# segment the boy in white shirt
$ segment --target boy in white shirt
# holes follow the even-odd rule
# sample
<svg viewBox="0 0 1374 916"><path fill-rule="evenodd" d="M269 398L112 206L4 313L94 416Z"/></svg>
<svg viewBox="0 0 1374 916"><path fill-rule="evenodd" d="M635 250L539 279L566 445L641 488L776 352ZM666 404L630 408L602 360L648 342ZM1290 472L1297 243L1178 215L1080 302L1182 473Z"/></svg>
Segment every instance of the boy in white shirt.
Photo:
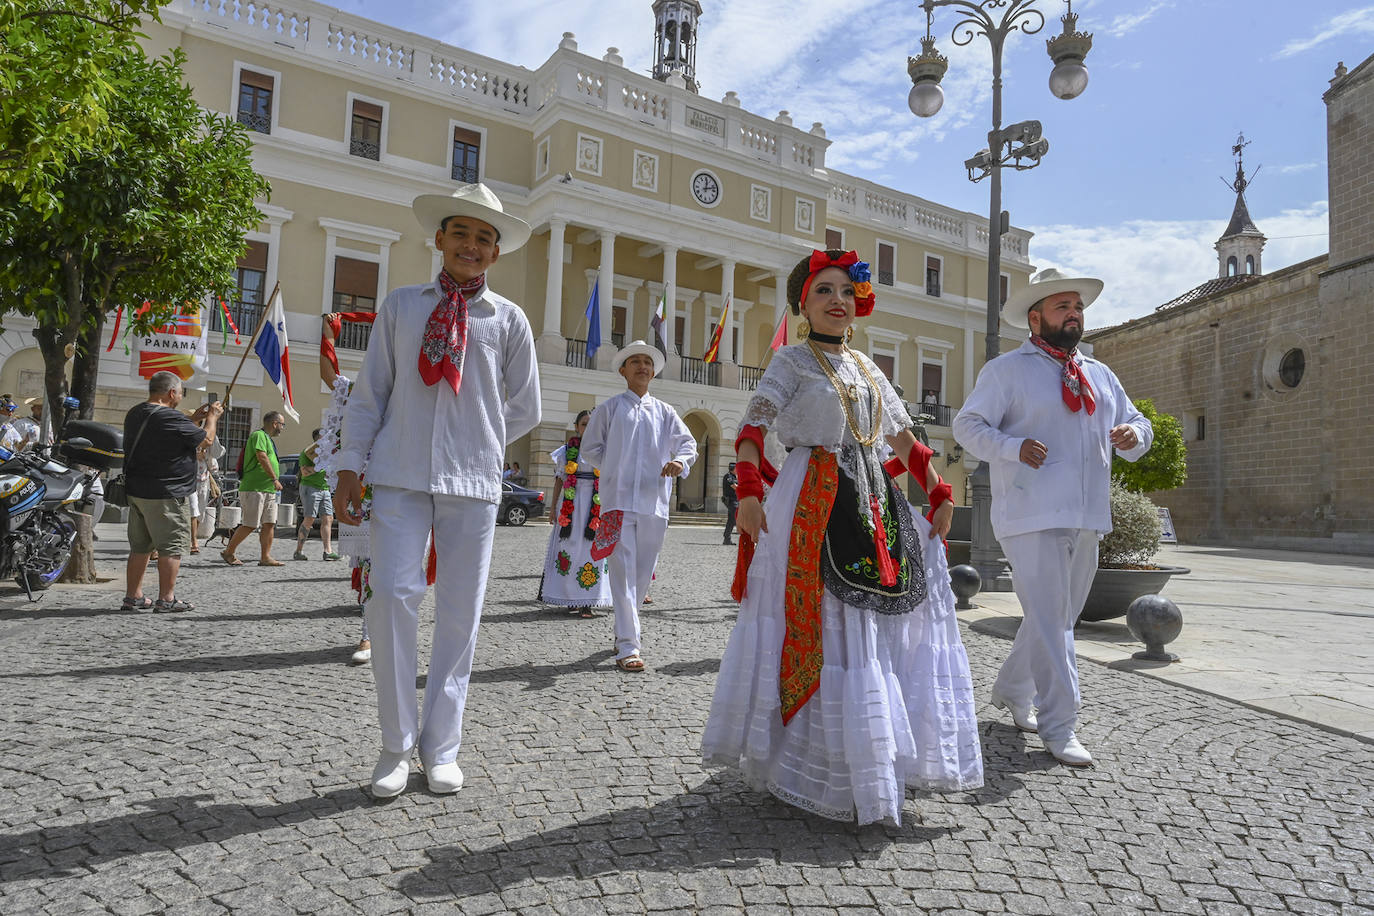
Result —
<svg viewBox="0 0 1374 916"><path fill-rule="evenodd" d="M697 456L695 438L671 406L647 394L650 383L665 364L662 352L638 339L617 352L612 365L627 380L627 390L594 409L582 441L581 454L601 471L600 486L604 525L620 521L620 535L608 565L615 616L616 666L626 672L642 672L645 667L642 657L638 608L652 578L667 527L673 478L686 473Z"/></svg>

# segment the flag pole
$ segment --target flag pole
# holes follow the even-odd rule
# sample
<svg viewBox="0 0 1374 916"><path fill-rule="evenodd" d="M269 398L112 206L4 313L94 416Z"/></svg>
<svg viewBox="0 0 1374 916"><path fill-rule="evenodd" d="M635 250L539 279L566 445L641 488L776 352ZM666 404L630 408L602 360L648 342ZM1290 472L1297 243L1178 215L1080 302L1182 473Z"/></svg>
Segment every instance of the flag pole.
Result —
<svg viewBox="0 0 1374 916"><path fill-rule="evenodd" d="M225 392L223 402L227 410L230 395L246 361L247 353L252 350L257 339L265 325L273 303L279 293L280 281L275 284L272 292L264 306L262 315L254 332L245 347L238 366Z"/></svg>

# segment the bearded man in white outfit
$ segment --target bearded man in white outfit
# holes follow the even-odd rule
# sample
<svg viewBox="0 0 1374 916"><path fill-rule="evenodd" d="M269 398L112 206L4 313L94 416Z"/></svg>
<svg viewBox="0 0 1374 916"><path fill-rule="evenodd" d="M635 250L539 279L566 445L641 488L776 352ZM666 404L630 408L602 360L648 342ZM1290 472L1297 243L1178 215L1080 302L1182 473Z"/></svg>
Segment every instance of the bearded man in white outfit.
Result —
<svg viewBox="0 0 1374 916"><path fill-rule="evenodd" d="M1017 349L988 362L952 427L957 442L990 465L993 496L992 527L1012 568L1013 583L1024 619L992 690L993 705L1009 710L1018 728L1039 734L1049 752L1068 766L1090 766L1093 759L1075 735L1080 704L1073 631L1096 572L1099 537L1112 530L1108 489L1113 451L1130 461L1139 460L1152 446L1153 426L1131 403L1115 374L1104 364L1077 352L1086 308L1103 289L1100 279L1063 277L1056 269L1045 269L1008 299L1002 314L1007 323L1030 330L1030 338Z"/></svg>
<svg viewBox="0 0 1374 916"><path fill-rule="evenodd" d="M673 408L648 394L649 383L664 366L663 353L638 339L617 352L612 365L627 380L627 390L594 408L582 440L581 454L601 471L600 486L603 526L611 513L620 513L621 535L610 558L608 568L615 618L616 666L625 672L642 672L646 666L640 656L641 634L638 607L648 591L668 524L673 478L687 473L697 454L695 439Z"/></svg>
<svg viewBox="0 0 1374 916"><path fill-rule="evenodd" d="M378 799L398 795L406 786L412 752L418 750L431 792L448 794L461 788L463 775L456 761L501 488L502 457L507 444L535 428L541 417L539 378L531 328L519 306L489 288L485 274L501 253L516 250L529 239L530 226L504 212L499 199L483 185L473 183L448 196L433 194L417 197L412 208L442 255L443 268L434 282L392 290L378 310L366 354L345 410L334 500L337 518L344 524L359 524L364 494L358 475L365 463L370 497L371 568L365 613L371 640L383 748L372 778L372 792ZM432 532L436 563L435 622L422 717L416 699L418 609L426 590L425 553Z"/></svg>

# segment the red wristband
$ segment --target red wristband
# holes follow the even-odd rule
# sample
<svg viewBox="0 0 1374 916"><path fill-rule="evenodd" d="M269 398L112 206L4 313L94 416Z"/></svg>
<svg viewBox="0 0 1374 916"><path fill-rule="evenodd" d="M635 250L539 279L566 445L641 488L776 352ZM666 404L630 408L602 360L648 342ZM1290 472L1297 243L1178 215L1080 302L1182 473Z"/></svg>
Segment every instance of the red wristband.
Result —
<svg viewBox="0 0 1374 916"><path fill-rule="evenodd" d="M945 502L952 502L952 488L950 484L942 480L929 494L930 505L932 514L937 509Z"/></svg>
<svg viewBox="0 0 1374 916"><path fill-rule="evenodd" d="M763 484L763 479L757 466L750 462L737 462L735 472L737 477L736 494L738 498L743 499L751 496L762 500L764 495Z"/></svg>
<svg viewBox="0 0 1374 916"><path fill-rule="evenodd" d="M737 456L740 444L747 441L755 444L759 458L759 464L755 467L761 474L763 480L771 485L776 479L778 471L768 460L765 455L764 444L764 433L763 428L755 425L742 425L735 441L735 449Z"/></svg>
<svg viewBox="0 0 1374 916"><path fill-rule="evenodd" d="M933 451L918 440L913 443L906 460L908 471L923 490L927 490L927 484L930 461L933 455Z"/></svg>

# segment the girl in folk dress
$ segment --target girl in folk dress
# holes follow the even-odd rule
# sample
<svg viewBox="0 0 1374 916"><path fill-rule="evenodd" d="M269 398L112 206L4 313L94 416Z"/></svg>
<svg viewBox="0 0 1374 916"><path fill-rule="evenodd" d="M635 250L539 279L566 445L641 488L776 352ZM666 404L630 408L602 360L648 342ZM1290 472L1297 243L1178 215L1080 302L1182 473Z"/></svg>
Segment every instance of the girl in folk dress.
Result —
<svg viewBox="0 0 1374 916"><path fill-rule="evenodd" d="M736 444L741 544L734 591L742 606L722 663L701 750L707 764L737 766L750 784L798 807L832 819L898 823L907 788L950 791L980 787L983 778L971 676L959 634L942 542L952 516L950 492L928 464L931 452L914 438L909 415L891 385L869 359L845 345L855 318L874 308L868 268L854 252L815 252L794 268L786 289L793 313L806 316L798 332L804 342L778 350L751 400ZM901 462L880 463L884 443L891 446L931 497L931 522L914 512L888 473L902 473ZM774 433L790 452L779 473L763 458L763 431ZM762 503L764 478L772 478L772 489Z"/></svg>
<svg viewBox="0 0 1374 916"><path fill-rule="evenodd" d="M595 533L600 523L599 471L580 456L580 446L591 412L584 409L576 416L574 436L566 444L552 453L556 474L551 522L552 528L538 598L545 603L566 607L583 618L596 617L595 608L611 608L612 601L607 572L608 559L594 560L590 554Z"/></svg>

